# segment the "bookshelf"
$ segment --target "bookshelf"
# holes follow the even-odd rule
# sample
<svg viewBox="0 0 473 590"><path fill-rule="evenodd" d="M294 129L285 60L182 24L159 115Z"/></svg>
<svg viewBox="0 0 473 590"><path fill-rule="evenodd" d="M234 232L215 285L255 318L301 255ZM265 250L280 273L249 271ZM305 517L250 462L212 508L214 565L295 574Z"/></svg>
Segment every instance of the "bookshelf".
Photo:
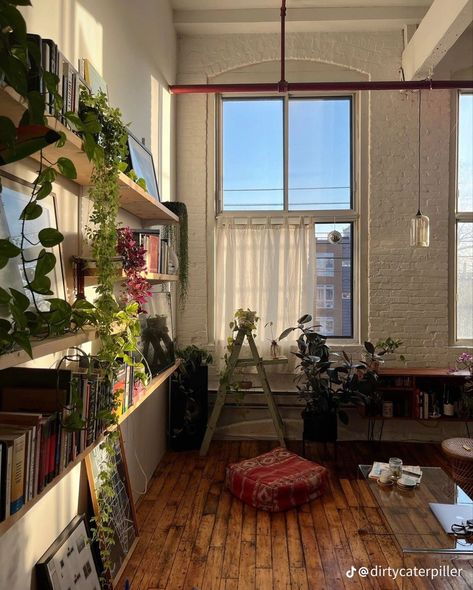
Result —
<svg viewBox="0 0 473 590"><path fill-rule="evenodd" d="M8 530L30 510L70 472L98 445L105 439L102 433L95 442L90 445L72 461L68 465L65 469L50 482L41 492L25 505L17 512L0 523L0 537ZM146 387L143 396L123 414L118 419L118 425L127 420L131 414L157 391L160 386L165 382L180 365L180 361L178 359L173 365L152 379ZM110 432L114 430L117 426L113 426L107 430Z"/></svg>
<svg viewBox="0 0 473 590"><path fill-rule="evenodd" d="M178 223L178 217L124 174L120 172L119 176L120 192L120 206L125 210L151 225L158 223ZM69 158L75 165L77 173L76 183L85 187L90 186L90 179L93 167L82 148L82 140L53 116L47 116L47 123L50 128L65 134L66 140L65 145L59 148L54 145L49 146L43 150L43 155L51 162L56 162L59 157ZM14 90L7 86L1 86L0 91L0 112L17 123L25 110L24 101ZM30 156L39 162L40 151Z"/></svg>

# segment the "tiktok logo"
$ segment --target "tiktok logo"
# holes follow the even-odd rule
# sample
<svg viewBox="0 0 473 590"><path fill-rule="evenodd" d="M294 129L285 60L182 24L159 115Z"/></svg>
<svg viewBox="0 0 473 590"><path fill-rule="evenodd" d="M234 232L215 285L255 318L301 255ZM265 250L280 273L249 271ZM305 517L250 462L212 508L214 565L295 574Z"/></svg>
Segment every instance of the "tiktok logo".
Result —
<svg viewBox="0 0 473 590"><path fill-rule="evenodd" d="M349 578L353 578L357 570L358 569L354 566L353 566L348 570L346 572L346 576Z"/></svg>

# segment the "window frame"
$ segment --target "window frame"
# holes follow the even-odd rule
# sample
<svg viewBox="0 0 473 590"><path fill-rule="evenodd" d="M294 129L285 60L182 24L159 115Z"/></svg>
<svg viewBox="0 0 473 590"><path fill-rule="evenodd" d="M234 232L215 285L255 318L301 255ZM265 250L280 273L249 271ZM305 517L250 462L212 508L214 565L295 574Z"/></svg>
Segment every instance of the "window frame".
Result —
<svg viewBox="0 0 473 590"><path fill-rule="evenodd" d="M461 339L457 337L458 330L457 313L457 291L458 269L457 265L458 257L458 227L461 222L473 223L473 211L462 212L458 211L459 173L458 175L459 157L459 148L460 130L459 126L460 118L460 97L463 95L473 95L473 90L459 90L455 92L452 111L452 131L454 131L455 141L452 142L453 146L453 163L451 177L451 190L450 241L449 263L450 271L450 320L449 324L450 328L450 345L457 347L471 347L473 344L473 338L469 339Z"/></svg>
<svg viewBox="0 0 473 590"><path fill-rule="evenodd" d="M352 183L352 201L350 210L268 211L223 211L221 206L223 195L223 180L222 176L223 152L222 124L223 114L222 101L229 98L247 98L256 99L281 98L281 93L249 94L233 93L217 94L206 100L209 114L207 129L209 153L213 155L214 169L209 186L208 221L214 220L221 216L245 220L249 217L293 218L310 217L319 223L352 223L352 276L353 292L352 338L342 337L329 337L335 347L342 346L346 349L359 347L368 337L368 310L367 306L368 288L367 256L369 174L369 98L366 93L352 92L332 92L330 98L351 96L351 126L352 156L351 161ZM214 343L214 323L213 308L215 300L215 293L211 291L208 298L208 321L209 345ZM215 258L213 237L209 233L208 244L208 252L211 263L209 278L214 286L214 270ZM288 102L286 97L327 98L326 93L317 93L292 93L284 96L286 106ZM287 114L285 114L284 134L286 143L288 139L287 126ZM284 186L285 200L288 194L288 187ZM284 159L286 167L288 160L285 152ZM285 170L286 185L289 171Z"/></svg>

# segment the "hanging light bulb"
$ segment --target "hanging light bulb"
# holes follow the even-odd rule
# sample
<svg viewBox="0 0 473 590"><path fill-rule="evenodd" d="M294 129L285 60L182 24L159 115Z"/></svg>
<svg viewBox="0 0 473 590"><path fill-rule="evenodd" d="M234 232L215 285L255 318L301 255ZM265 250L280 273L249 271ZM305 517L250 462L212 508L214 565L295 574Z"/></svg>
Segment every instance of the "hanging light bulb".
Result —
<svg viewBox="0 0 473 590"><path fill-rule="evenodd" d="M421 91L419 89L418 108L418 209L416 215L411 219L410 232L410 245L413 247L429 247L430 241L430 226L429 217L421 213L420 201L421 197Z"/></svg>

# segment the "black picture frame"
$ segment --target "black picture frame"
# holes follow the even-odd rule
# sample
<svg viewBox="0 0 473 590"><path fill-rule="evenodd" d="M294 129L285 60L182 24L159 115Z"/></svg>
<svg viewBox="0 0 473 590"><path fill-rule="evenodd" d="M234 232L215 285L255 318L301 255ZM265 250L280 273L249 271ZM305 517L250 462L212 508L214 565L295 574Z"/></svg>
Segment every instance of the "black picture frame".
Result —
<svg viewBox="0 0 473 590"><path fill-rule="evenodd" d="M150 150L129 131L128 132L129 167L134 170L138 177L144 179L146 183L146 189L148 193L159 201L161 201L156 173L152 154Z"/></svg>
<svg viewBox="0 0 473 590"><path fill-rule="evenodd" d="M83 515L77 515L62 532L43 555L36 564L37 581L39 590L66 590L73 588L84 590L100 590L100 583L97 564L97 559L93 552L87 525Z"/></svg>

